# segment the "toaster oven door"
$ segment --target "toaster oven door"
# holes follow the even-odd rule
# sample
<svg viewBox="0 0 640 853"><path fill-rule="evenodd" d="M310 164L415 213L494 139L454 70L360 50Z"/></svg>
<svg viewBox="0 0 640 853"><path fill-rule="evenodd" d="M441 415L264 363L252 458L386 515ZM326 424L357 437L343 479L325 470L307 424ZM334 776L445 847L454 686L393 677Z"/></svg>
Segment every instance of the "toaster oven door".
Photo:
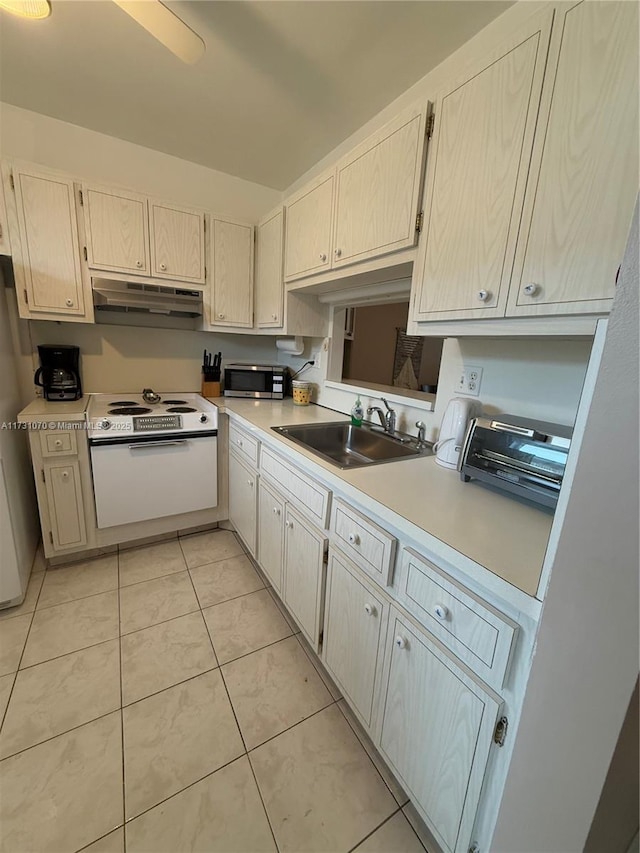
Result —
<svg viewBox="0 0 640 853"><path fill-rule="evenodd" d="M549 507L556 506L566 464L568 448L548 445L542 438L521 435L504 430L498 430L477 426L469 438L460 471L464 480L477 478Z"/></svg>

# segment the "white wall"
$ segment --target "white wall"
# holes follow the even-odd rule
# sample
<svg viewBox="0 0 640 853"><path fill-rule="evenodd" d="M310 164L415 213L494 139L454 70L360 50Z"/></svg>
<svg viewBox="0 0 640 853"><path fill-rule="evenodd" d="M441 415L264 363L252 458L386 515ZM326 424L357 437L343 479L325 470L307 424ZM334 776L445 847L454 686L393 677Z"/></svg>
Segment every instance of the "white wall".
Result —
<svg viewBox="0 0 640 853"><path fill-rule="evenodd" d="M253 223L279 202L281 195L279 191L113 137L4 103L0 103L0 155L32 162L92 181L108 183L150 194L178 203L199 207Z"/></svg>
<svg viewBox="0 0 640 853"><path fill-rule="evenodd" d="M537 645L492 848L497 853L577 853L583 849L638 674L638 472L639 386L638 351L638 211L637 207L590 406L579 411L578 428L585 427L538 634Z"/></svg>
<svg viewBox="0 0 640 853"><path fill-rule="evenodd" d="M277 362L274 338L127 326L41 322L31 322L31 340L34 354L27 375L32 390L32 367L37 364L37 344L70 344L79 346L81 351L81 373L84 391L88 393L126 392L139 393L147 386L159 391L200 391L203 350L215 351L222 350L225 361L258 359L270 363Z"/></svg>

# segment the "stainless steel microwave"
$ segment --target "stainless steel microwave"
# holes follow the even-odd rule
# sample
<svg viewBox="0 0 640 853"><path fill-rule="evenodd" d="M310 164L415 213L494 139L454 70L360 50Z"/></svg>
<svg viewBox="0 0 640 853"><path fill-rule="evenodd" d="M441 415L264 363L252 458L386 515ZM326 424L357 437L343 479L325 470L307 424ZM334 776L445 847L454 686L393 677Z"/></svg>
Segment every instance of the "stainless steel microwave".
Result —
<svg viewBox="0 0 640 853"><path fill-rule="evenodd" d="M224 396L258 399L283 399L286 391L288 368L278 365L229 364L224 369Z"/></svg>
<svg viewBox="0 0 640 853"><path fill-rule="evenodd" d="M460 456L459 469L463 481L476 479L546 507L555 508L562 483L572 436L571 427L508 415L502 415L497 418L477 417L470 422Z"/></svg>

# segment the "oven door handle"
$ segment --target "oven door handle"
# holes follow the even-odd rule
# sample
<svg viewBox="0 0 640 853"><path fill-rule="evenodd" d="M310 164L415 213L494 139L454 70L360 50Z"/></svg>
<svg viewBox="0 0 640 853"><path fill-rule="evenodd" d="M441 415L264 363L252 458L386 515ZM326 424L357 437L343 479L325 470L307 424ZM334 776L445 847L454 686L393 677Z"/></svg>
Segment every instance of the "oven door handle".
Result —
<svg viewBox="0 0 640 853"><path fill-rule="evenodd" d="M189 440L162 441L158 442L158 441L146 443L128 444L128 450L141 450L152 449L160 447L174 447L189 444Z"/></svg>

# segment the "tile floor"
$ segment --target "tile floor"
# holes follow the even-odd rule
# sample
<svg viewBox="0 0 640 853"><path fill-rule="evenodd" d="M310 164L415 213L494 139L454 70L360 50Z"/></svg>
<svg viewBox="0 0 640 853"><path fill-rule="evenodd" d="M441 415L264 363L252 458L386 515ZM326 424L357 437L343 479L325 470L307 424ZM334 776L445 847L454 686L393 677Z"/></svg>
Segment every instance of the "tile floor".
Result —
<svg viewBox="0 0 640 853"><path fill-rule="evenodd" d="M261 851L337 853L424 853L407 800L353 721L340 694L320 670L293 624L231 531L218 530L131 549L48 571L38 556L24 604L0 615L0 849L9 853L70 853L81 850L93 853L177 853L191 851L254 853Z"/></svg>

